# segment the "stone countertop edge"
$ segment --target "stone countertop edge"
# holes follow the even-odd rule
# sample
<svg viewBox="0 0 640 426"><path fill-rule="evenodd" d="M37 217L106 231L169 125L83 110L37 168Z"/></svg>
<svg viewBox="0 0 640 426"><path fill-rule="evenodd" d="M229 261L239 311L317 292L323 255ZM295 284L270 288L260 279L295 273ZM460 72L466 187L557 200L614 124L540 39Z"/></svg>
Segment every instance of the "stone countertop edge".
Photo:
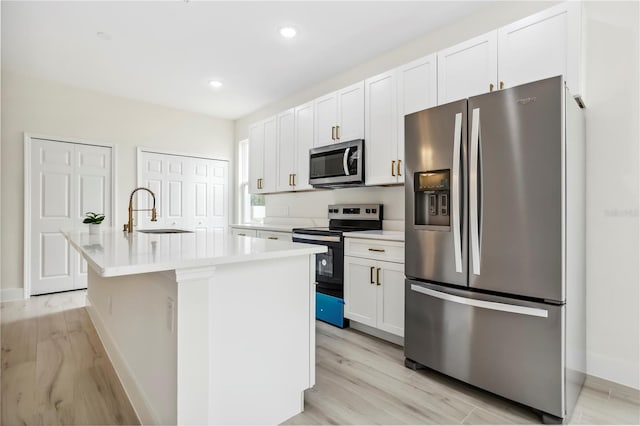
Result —
<svg viewBox="0 0 640 426"><path fill-rule="evenodd" d="M404 242L404 231L372 230L370 231L362 231L346 232L342 235L346 238L373 239L376 240L382 240Z"/></svg>
<svg viewBox="0 0 640 426"><path fill-rule="evenodd" d="M279 232L291 232L295 228L304 227L302 226L289 225L271 224L233 224L228 226L232 228L242 229L259 230Z"/></svg>
<svg viewBox="0 0 640 426"><path fill-rule="evenodd" d="M114 259L101 259L83 247L84 243L92 242L97 237L86 232L60 230L73 247L77 249L93 270L101 277L110 277L148 273L190 268L212 267L219 265L283 258L294 256L311 255L328 251L326 246L251 238L255 245L248 251L230 250L237 245L231 244L226 246L220 251L213 253L196 253L195 256L176 259L170 252L165 253L166 259L157 262L149 260L143 256L139 262L123 262L121 256ZM102 252L111 252L115 249L126 253L127 246L122 243L109 248L106 238L97 244L107 246L102 248ZM103 231L99 234L106 237L115 236L118 240L122 240L122 231L110 229ZM142 244L151 241L148 234L134 234L128 237ZM212 235L211 238L228 238L240 240L245 238L228 234L224 235ZM144 250L145 247L139 247L138 254L149 254ZM157 257L162 259L162 252Z"/></svg>

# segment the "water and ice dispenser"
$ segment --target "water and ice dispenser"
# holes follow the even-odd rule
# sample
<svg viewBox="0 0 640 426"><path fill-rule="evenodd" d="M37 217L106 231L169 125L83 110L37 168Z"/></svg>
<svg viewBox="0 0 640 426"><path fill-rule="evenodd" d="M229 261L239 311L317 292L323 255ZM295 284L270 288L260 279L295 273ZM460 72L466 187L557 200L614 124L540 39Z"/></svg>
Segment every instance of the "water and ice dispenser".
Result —
<svg viewBox="0 0 640 426"><path fill-rule="evenodd" d="M443 226L450 227L450 169L442 170L418 172L414 174L415 220L415 225Z"/></svg>

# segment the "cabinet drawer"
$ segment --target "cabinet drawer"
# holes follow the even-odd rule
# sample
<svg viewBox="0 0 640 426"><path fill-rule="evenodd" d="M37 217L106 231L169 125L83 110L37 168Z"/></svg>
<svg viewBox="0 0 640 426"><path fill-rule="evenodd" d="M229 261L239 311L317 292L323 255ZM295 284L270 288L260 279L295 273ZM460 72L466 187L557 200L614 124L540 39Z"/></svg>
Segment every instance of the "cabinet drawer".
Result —
<svg viewBox="0 0 640 426"><path fill-rule="evenodd" d="M369 239L351 238L345 238L345 255L364 258L401 263L404 263L404 243L400 242Z"/></svg>
<svg viewBox="0 0 640 426"><path fill-rule="evenodd" d="M257 235L257 231L255 230L239 228L231 228L231 233L234 235L241 236L256 237Z"/></svg>
<svg viewBox="0 0 640 426"><path fill-rule="evenodd" d="M292 237L292 234L287 232L267 231L263 231L259 230L261 231L257 231L257 237L260 238L272 239L273 240L291 241Z"/></svg>
<svg viewBox="0 0 640 426"><path fill-rule="evenodd" d="M344 327L344 300L339 298L321 293L316 293L316 318L323 321L340 327Z"/></svg>

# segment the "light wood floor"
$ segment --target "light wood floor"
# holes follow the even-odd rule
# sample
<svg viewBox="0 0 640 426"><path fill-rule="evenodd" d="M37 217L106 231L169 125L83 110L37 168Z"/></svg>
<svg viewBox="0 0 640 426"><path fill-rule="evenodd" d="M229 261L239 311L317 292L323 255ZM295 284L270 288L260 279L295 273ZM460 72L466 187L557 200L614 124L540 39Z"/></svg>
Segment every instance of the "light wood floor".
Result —
<svg viewBox="0 0 640 426"><path fill-rule="evenodd" d="M50 295L33 297L26 301L2 303L0 310L1 320L2 363L1 378L2 400L1 425L140 424L110 363L85 309L86 291L77 291Z"/></svg>
<svg viewBox="0 0 640 426"><path fill-rule="evenodd" d="M72 292L54 295L34 297L27 301L2 303L0 313L2 324L2 425L61 424L139 424L84 308L86 292ZM405 368L402 348L350 329L342 330L317 321L317 359L316 386L305 393L305 411L289 420L287 424L522 424L539 423L539 418L526 408L428 370L414 371ZM591 377L583 389L571 424L640 424L640 392Z"/></svg>

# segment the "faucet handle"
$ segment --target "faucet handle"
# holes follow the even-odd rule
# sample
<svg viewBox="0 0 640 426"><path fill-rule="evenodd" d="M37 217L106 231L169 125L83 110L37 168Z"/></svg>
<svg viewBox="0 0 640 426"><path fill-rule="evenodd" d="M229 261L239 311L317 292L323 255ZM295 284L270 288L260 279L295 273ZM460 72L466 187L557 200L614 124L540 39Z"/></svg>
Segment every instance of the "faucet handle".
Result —
<svg viewBox="0 0 640 426"><path fill-rule="evenodd" d="M155 222L156 220L157 222L157 213L155 207L153 208L152 209L151 219L150 220Z"/></svg>

